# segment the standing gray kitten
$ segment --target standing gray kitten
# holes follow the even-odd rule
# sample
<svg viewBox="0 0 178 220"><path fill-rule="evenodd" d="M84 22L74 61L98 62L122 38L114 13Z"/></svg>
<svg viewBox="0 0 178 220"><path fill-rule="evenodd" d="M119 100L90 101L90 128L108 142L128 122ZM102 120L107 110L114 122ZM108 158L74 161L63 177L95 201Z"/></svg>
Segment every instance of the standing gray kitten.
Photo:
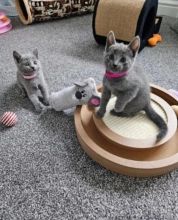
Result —
<svg viewBox="0 0 178 220"><path fill-rule="evenodd" d="M37 49L33 51L33 53L24 54L22 55L15 51L14 50L13 55L17 68L17 81L20 88L26 93L33 104L36 110L36 111L40 112L46 108L44 104L48 105L48 99L49 97L47 85L44 78L42 69L41 64L38 58L38 53ZM43 103L38 99L41 94L42 96Z"/></svg>
<svg viewBox="0 0 178 220"><path fill-rule="evenodd" d="M102 95L100 108L97 112L97 117L103 117L106 111L106 107L109 100L112 94L117 97L114 109L111 110L111 114L122 117L128 117L136 115L139 111L144 110L149 118L158 126L160 130L157 136L157 141L161 140L165 136L167 132L167 126L165 122L154 110L151 106L150 99L150 87L148 82L142 69L138 66L134 65L134 62L138 52L140 45L140 40L138 36L131 41L129 45L126 45L122 43L116 43L115 37L112 31L108 35L106 45L104 57L105 64L106 68L106 72L103 81L103 91Z"/></svg>

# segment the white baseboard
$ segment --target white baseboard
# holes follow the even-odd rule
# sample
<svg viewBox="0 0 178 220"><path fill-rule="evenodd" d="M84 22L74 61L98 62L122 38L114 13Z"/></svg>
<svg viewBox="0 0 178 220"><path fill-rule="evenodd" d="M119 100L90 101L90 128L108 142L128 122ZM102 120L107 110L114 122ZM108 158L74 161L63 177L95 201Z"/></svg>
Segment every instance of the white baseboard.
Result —
<svg viewBox="0 0 178 220"><path fill-rule="evenodd" d="M178 17L178 0L159 0L158 11L158 13L156 14L161 15L165 15L173 17Z"/></svg>

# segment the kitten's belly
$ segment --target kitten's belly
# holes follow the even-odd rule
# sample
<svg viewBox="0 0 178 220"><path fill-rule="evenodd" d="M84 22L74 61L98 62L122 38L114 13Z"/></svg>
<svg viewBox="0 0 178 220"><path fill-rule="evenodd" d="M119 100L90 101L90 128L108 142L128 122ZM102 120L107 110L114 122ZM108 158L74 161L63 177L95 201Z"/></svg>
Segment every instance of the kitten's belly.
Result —
<svg viewBox="0 0 178 220"><path fill-rule="evenodd" d="M116 89L118 90L111 88L110 90L112 95L118 96L120 93L124 92L124 88L123 90L119 89L121 90Z"/></svg>
<svg viewBox="0 0 178 220"><path fill-rule="evenodd" d="M115 90L111 90L111 94L117 96L118 96L118 93L122 91Z"/></svg>

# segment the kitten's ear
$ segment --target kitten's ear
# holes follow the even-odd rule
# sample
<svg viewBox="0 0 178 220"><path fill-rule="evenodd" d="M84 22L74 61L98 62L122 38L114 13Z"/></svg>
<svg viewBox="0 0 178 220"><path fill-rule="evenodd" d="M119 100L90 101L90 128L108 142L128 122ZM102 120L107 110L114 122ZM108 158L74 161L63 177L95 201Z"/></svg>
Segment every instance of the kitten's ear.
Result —
<svg viewBox="0 0 178 220"><path fill-rule="evenodd" d="M76 81L78 82L74 82L74 85L78 87L82 87L82 88L87 86L89 84L86 82L82 82Z"/></svg>
<svg viewBox="0 0 178 220"><path fill-rule="evenodd" d="M140 37L139 36L135 36L137 37L133 37L135 38L129 43L128 48L132 51L134 56L135 56L138 51L139 51L140 45Z"/></svg>
<svg viewBox="0 0 178 220"><path fill-rule="evenodd" d="M85 81L90 88L96 88L96 84L94 79L91 77L85 80Z"/></svg>
<svg viewBox="0 0 178 220"><path fill-rule="evenodd" d="M104 49L108 50L108 48L112 45L116 43L115 36L113 31L110 31L107 36L106 44L106 48Z"/></svg>
<svg viewBox="0 0 178 220"><path fill-rule="evenodd" d="M13 51L13 56L17 63L19 63L21 58L23 57L16 51Z"/></svg>
<svg viewBox="0 0 178 220"><path fill-rule="evenodd" d="M36 49L32 51L34 52L33 53L38 60L38 50Z"/></svg>

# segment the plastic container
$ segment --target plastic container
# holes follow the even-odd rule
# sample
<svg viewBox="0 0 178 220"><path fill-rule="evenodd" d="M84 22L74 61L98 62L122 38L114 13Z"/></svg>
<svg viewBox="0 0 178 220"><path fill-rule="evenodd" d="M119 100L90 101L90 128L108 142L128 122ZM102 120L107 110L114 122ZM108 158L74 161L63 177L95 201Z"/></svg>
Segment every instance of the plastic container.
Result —
<svg viewBox="0 0 178 220"><path fill-rule="evenodd" d="M11 20L7 17L6 16L4 13L5 12L0 12L0 34L4 34L3 33L7 32L12 29Z"/></svg>

